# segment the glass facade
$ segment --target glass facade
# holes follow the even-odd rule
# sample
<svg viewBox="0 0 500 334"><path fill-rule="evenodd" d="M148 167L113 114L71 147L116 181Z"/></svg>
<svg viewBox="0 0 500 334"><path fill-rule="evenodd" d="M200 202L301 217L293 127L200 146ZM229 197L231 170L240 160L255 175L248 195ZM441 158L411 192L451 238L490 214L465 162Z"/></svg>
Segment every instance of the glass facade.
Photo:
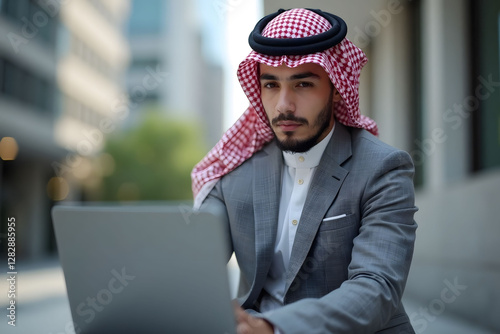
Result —
<svg viewBox="0 0 500 334"><path fill-rule="evenodd" d="M131 64L130 65L130 70L133 71L143 71L149 67L150 68L155 69L161 64L160 60L156 57L150 57L146 58L137 58L133 59Z"/></svg>
<svg viewBox="0 0 500 334"><path fill-rule="evenodd" d="M474 61L474 95L479 101L479 110L474 115L474 139L473 146L475 170L482 170L500 167L500 2L496 0L480 0L472 4L474 12L473 50L475 50Z"/></svg>
<svg viewBox="0 0 500 334"><path fill-rule="evenodd" d="M6 97L25 104L35 109L43 112L52 113L54 108L54 98L56 89L55 84L26 69L21 67L6 59L0 57L0 94Z"/></svg>
<svg viewBox="0 0 500 334"><path fill-rule="evenodd" d="M146 1L142 0L132 0L132 4L131 9L128 29L128 33L130 36L147 34L150 35L160 34L163 29L165 13L164 9L167 4L167 2L163 0L150 0Z"/></svg>
<svg viewBox="0 0 500 334"><path fill-rule="evenodd" d="M10 0L0 0L0 11L2 15L9 19L11 23L18 26L19 30L14 32L22 38L29 39L41 40L44 44L48 44L53 47L56 45L58 22L57 13L48 11L41 7L36 1L30 0L26 1Z"/></svg>

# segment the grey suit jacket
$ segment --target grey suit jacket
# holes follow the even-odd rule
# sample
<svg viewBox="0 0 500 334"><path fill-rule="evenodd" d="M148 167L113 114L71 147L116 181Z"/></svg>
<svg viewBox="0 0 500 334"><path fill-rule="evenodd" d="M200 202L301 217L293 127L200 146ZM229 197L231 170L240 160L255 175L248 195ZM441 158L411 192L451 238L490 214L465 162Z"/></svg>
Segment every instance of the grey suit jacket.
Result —
<svg viewBox="0 0 500 334"><path fill-rule="evenodd" d="M409 155L382 142L364 130L347 127L337 122L335 130L314 175L297 231L286 276L285 307L261 315L285 333L414 333L403 307L401 301L413 253L416 226L413 217L417 209L414 204L413 165ZM276 238L283 164L282 153L273 141L218 182L205 201L203 206L215 206L227 213L227 230L229 243L237 258L241 271L242 281L248 285L239 299L243 307L258 311L264 283L270 267Z"/></svg>

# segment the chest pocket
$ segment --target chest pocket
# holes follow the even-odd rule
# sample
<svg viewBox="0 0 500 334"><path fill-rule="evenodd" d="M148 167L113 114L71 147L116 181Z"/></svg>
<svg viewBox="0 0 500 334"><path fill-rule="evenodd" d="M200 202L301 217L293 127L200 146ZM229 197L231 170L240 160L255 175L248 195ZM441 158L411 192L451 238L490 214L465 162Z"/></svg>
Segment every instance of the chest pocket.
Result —
<svg viewBox="0 0 500 334"><path fill-rule="evenodd" d="M358 233L359 225L355 214L347 214L346 216L331 220L326 217L319 227L316 238L317 249L325 253L322 257L332 265L340 265L346 269L350 262L354 236L355 237Z"/></svg>
<svg viewBox="0 0 500 334"><path fill-rule="evenodd" d="M345 216L341 216L325 217L321 223L318 232L334 230L336 230L348 227L353 227L357 225L356 222L356 218L354 214L346 214Z"/></svg>

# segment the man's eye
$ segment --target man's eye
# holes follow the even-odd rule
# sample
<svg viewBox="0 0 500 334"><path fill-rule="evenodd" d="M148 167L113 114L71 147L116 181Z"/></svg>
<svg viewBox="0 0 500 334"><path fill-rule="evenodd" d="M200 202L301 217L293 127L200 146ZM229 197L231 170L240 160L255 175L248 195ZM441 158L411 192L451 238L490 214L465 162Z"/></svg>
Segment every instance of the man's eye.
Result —
<svg viewBox="0 0 500 334"><path fill-rule="evenodd" d="M276 83L272 82L266 82L268 83L263 83L263 88L273 88L277 87Z"/></svg>
<svg viewBox="0 0 500 334"><path fill-rule="evenodd" d="M299 82L298 85L300 87L313 87L313 84L310 82Z"/></svg>

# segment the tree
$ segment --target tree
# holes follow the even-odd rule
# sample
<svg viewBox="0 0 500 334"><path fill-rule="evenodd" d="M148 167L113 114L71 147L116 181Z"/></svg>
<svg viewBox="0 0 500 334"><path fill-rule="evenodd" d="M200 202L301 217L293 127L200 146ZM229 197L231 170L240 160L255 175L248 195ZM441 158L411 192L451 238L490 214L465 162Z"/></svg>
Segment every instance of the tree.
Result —
<svg viewBox="0 0 500 334"><path fill-rule="evenodd" d="M137 127L127 130L108 138L105 148L105 152L111 155L115 165L114 172L103 179L102 188L103 200L188 200L192 199L190 173L193 167L203 156L207 149L204 144L198 127L192 122L168 119L157 112L148 112Z"/></svg>

